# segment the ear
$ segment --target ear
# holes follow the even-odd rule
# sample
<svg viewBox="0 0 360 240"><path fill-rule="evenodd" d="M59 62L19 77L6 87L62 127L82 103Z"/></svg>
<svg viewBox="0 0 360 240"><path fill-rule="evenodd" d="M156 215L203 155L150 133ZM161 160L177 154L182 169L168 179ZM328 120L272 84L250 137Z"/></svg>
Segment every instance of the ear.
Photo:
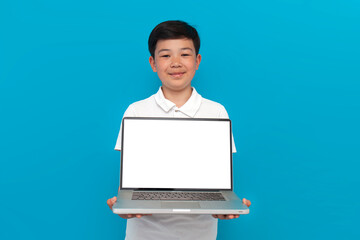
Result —
<svg viewBox="0 0 360 240"><path fill-rule="evenodd" d="M153 72L157 72L156 63L155 65L155 60L151 55L149 58L149 62L153 71Z"/></svg>
<svg viewBox="0 0 360 240"><path fill-rule="evenodd" d="M202 57L199 53L196 57L196 70L198 70Z"/></svg>

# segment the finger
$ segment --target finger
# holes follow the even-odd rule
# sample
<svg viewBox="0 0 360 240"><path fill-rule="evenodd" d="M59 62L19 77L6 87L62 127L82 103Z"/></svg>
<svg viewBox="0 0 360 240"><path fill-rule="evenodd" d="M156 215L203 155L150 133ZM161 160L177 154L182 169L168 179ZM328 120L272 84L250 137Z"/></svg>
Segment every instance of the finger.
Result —
<svg viewBox="0 0 360 240"><path fill-rule="evenodd" d="M212 217L217 218L218 218L218 215L212 215Z"/></svg>
<svg viewBox="0 0 360 240"><path fill-rule="evenodd" d="M241 215L234 214L231 214L227 215L212 215L214 216L218 216L215 218L218 218L222 220L226 220L235 219L239 217Z"/></svg>
<svg viewBox="0 0 360 240"><path fill-rule="evenodd" d="M112 199L108 199L107 201L107 205L108 205L111 210L113 205Z"/></svg>
<svg viewBox="0 0 360 240"><path fill-rule="evenodd" d="M243 204L244 204L248 207L250 207L251 203L250 201L244 198L243 199Z"/></svg>
<svg viewBox="0 0 360 240"><path fill-rule="evenodd" d="M117 199L118 198L114 197L109 199L108 198L107 203L110 209L112 209L112 207L116 201Z"/></svg>

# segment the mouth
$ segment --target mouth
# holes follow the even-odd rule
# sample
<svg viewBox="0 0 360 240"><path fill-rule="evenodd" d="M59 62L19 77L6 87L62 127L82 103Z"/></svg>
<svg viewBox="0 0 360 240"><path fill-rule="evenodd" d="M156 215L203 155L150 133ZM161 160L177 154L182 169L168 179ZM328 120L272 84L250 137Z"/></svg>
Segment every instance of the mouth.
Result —
<svg viewBox="0 0 360 240"><path fill-rule="evenodd" d="M183 76L185 73L186 72L172 72L174 73L169 73L170 76L175 78L179 78Z"/></svg>

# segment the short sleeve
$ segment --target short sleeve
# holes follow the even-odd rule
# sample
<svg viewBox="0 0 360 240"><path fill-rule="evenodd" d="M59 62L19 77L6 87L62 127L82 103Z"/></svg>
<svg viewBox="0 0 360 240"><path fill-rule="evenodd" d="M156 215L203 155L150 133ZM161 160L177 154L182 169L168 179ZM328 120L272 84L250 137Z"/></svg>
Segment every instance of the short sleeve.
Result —
<svg viewBox="0 0 360 240"><path fill-rule="evenodd" d="M224 118L229 119L229 118L228 114L226 110L222 105L219 112L219 114L218 118ZM232 136L232 152L235 153L236 153L236 148L233 136L233 133Z"/></svg>
<svg viewBox="0 0 360 240"><path fill-rule="evenodd" d="M115 150L121 151L122 139L122 120L121 122L120 128L119 132L115 147ZM136 117L136 115L132 105L130 105L125 112L123 116L123 118L126 117Z"/></svg>

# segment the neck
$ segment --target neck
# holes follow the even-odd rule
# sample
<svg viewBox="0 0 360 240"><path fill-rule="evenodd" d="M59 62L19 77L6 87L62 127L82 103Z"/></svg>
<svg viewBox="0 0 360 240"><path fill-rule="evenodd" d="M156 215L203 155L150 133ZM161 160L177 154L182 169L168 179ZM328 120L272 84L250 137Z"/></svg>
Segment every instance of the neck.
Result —
<svg viewBox="0 0 360 240"><path fill-rule="evenodd" d="M179 108L185 104L191 96L192 92L192 87L190 86L184 89L179 91L174 91L163 86L161 87L165 98L169 100L174 103Z"/></svg>

